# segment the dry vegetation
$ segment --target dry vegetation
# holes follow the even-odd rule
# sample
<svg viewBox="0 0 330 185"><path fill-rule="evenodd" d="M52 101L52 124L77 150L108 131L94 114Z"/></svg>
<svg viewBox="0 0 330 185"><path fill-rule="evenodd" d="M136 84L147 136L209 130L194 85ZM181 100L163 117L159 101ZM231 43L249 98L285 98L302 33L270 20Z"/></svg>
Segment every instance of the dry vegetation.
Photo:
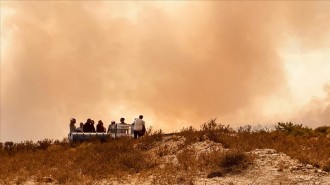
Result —
<svg viewBox="0 0 330 185"><path fill-rule="evenodd" d="M203 124L199 130L192 128L185 128L173 135L185 138L184 142L174 151L169 148L164 147L151 152L162 140L164 136L161 131L154 132L148 131L146 135L140 139L125 138L109 139L102 143L97 140L80 143L69 144L68 140L59 141L45 140L35 143L28 141L17 143L9 143L1 144L0 157L0 184L20 184L30 180L37 182L54 182L68 184L86 184L99 180L108 179L128 178L133 175L143 178L153 175L153 184L193 184L193 177L200 176L211 178L244 172L253 162L253 156L246 153L255 149L272 148L304 163L311 164L326 171L330 171L330 140L328 136L330 132L330 127L320 127L313 130L302 126L289 123L281 123L273 130L267 130L252 131L250 127L241 128L236 131L228 126L217 124L215 120L211 120L207 123ZM230 150L224 151L212 151L198 155L187 146L197 142L208 140L219 143ZM170 154L175 155L178 161L177 163L162 163L157 159Z"/></svg>

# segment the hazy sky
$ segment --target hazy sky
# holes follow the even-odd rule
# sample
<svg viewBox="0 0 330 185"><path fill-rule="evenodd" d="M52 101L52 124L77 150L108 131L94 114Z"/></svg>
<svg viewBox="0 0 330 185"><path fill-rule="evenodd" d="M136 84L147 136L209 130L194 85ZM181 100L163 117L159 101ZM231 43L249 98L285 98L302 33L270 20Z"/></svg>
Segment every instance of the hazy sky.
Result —
<svg viewBox="0 0 330 185"><path fill-rule="evenodd" d="M192 125L197 128L204 122L212 118L218 118L219 122L235 127L239 125L275 123L279 121L291 121L312 127L330 124L330 2L271 2L183 1L136 2L102 1L13 1L1 1L1 114L0 141L38 140L43 138L60 139L67 137L69 120L73 116L78 122L85 122L88 117L97 121L101 119L107 127L111 120L119 121L119 117L125 117L128 124L141 113L145 116L147 126L171 132Z"/></svg>

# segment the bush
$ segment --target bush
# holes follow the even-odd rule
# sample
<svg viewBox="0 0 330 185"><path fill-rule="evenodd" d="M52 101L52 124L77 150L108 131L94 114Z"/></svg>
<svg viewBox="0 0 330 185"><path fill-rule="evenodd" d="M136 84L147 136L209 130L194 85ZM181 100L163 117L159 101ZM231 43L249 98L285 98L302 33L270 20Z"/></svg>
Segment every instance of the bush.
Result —
<svg viewBox="0 0 330 185"><path fill-rule="evenodd" d="M330 172L330 160L329 160L323 165L322 170L323 170L327 172Z"/></svg>
<svg viewBox="0 0 330 185"><path fill-rule="evenodd" d="M154 132L153 133L151 129L149 129L144 136L138 139L138 148L143 150L145 151L151 149L157 142L162 141L163 135L162 129Z"/></svg>
<svg viewBox="0 0 330 185"><path fill-rule="evenodd" d="M207 177L208 178L220 177L224 176L229 173L238 173L242 172L246 169L247 169L250 164L252 164L253 158L253 157L248 154L245 153L245 152L234 149L233 149L223 153L218 151L216 151L212 152L203 157L205 160L205 166L210 166L211 170L208 174Z"/></svg>
<svg viewBox="0 0 330 185"><path fill-rule="evenodd" d="M311 136L313 132L313 130L307 127L303 127L302 124L294 124L290 122L282 123L284 122L279 122L277 126L275 126L275 130L286 134L288 135L299 136Z"/></svg>
<svg viewBox="0 0 330 185"><path fill-rule="evenodd" d="M38 149L45 150L52 144L52 140L48 139L43 139L45 140L39 141L37 142L38 146Z"/></svg>
<svg viewBox="0 0 330 185"><path fill-rule="evenodd" d="M223 171L214 171L210 172L207 176L207 178L221 177L225 176L224 175Z"/></svg>
<svg viewBox="0 0 330 185"><path fill-rule="evenodd" d="M188 149L184 149L181 153L177 154L177 158L179 162L181 168L185 171L193 171L197 169L198 167L198 159L196 157L194 150Z"/></svg>
<svg viewBox="0 0 330 185"><path fill-rule="evenodd" d="M216 122L216 118L214 119L212 119L207 122L202 124L200 130L202 132L208 133L212 132L227 133L231 132L234 130L232 129L231 129L229 125L225 126L226 125L219 124Z"/></svg>
<svg viewBox="0 0 330 185"><path fill-rule="evenodd" d="M321 135L325 135L330 133L330 127L328 126L320 126L322 127L318 127L314 129L314 133L321 134Z"/></svg>
<svg viewBox="0 0 330 185"><path fill-rule="evenodd" d="M34 141L23 141L25 142L17 143L15 144L15 148L17 152L21 152L19 151L23 152L32 151L34 152L36 149L37 148L35 143L32 142Z"/></svg>
<svg viewBox="0 0 330 185"><path fill-rule="evenodd" d="M220 166L224 171L228 173L235 172L240 172L247 168L252 162L252 158L245 153L241 151L236 150L232 150L227 152L226 151L225 155L221 156L219 164L219 168Z"/></svg>

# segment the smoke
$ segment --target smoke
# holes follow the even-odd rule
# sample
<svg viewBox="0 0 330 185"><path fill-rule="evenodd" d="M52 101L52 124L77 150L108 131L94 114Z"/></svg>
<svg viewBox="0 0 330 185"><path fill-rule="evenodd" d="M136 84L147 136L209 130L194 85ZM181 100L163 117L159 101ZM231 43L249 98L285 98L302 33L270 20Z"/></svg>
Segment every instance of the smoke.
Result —
<svg viewBox="0 0 330 185"><path fill-rule="evenodd" d="M330 86L329 84L324 86L324 91L326 92L326 96L322 98L316 97L315 97L309 102L305 105L303 107L296 115L294 115L292 119L298 122L306 124L309 124L315 127L320 126L329 125L330 115Z"/></svg>
<svg viewBox="0 0 330 185"><path fill-rule="evenodd" d="M1 138L15 140L53 138L64 138L68 130L69 119L74 116L78 121L85 122L88 117L97 120L101 119L106 123L124 116L128 124L140 114L144 114L147 124L169 131L179 130L184 126L193 125L198 127L203 121L216 117L225 122L240 121L247 117L256 121L260 120L259 109L253 105L258 98L272 95L287 90L286 76L278 50L283 46L283 41L289 36L300 37L307 48L324 47L329 29L327 22L330 18L329 3L322 3L228 2L77 2L70 1L57 2L1 2L1 9L10 9L15 12L5 20L1 20L2 37L10 37L10 43L5 55L1 55Z"/></svg>

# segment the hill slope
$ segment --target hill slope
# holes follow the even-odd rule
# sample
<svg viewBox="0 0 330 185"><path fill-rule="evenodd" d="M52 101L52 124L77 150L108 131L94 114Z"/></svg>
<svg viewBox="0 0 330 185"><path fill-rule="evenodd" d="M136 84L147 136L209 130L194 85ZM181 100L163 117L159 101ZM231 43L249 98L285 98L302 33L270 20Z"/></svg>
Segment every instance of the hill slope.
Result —
<svg viewBox="0 0 330 185"><path fill-rule="evenodd" d="M208 128L207 124L198 131L191 128L183 129L180 133L165 135L160 132L149 133L140 139L126 138L110 139L104 143L97 141L70 144L65 140L61 142L46 140L35 143L28 141L0 148L0 184L41 184L45 183L56 184L174 184L315 184L330 184L330 139L322 135L293 135L276 131L262 131L252 132L248 130L234 131L228 127L216 124Z"/></svg>

